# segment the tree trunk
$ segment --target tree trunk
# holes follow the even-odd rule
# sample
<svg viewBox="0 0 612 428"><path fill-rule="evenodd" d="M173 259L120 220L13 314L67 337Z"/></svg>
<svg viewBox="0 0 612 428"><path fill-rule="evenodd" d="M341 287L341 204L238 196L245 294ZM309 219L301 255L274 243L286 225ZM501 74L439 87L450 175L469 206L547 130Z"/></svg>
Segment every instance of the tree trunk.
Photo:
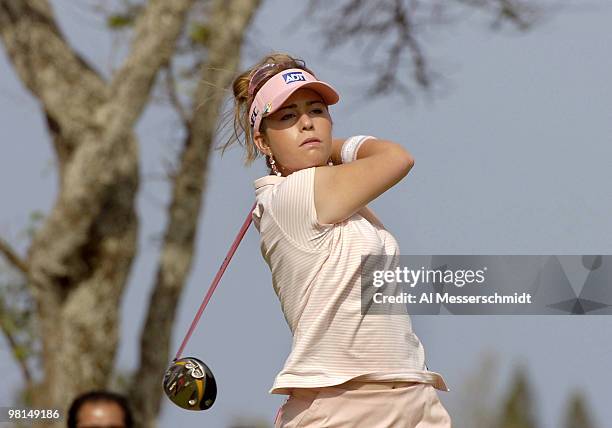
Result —
<svg viewBox="0 0 612 428"><path fill-rule="evenodd" d="M0 0L0 35L10 58L20 78L42 105L57 154L60 180L59 193L52 210L31 244L27 261L30 289L36 301L43 352L43 376L41 384L32 393L34 405L43 408L60 408L64 413L73 397L87 389L107 387L117 347L120 302L136 249L138 223L133 206L139 182L137 142L131 130L146 104L158 69L171 57L177 39L183 28L186 14L193 0L152 0L137 21L131 55L109 85L69 47L58 28L47 0Z"/></svg>

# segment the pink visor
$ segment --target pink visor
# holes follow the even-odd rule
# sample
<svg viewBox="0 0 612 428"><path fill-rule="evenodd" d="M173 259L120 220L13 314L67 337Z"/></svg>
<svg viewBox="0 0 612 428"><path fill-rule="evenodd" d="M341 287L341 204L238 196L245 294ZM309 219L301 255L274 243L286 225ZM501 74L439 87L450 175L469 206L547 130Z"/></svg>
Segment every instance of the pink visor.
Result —
<svg viewBox="0 0 612 428"><path fill-rule="evenodd" d="M331 105L337 103L339 99L339 95L335 89L330 85L324 82L317 80L316 77L304 70L295 68L281 71L268 80L260 89L257 93L251 105L249 113L250 123L254 133L259 130L262 118L278 110L282 105L296 90L306 87L313 90L319 94L327 105Z"/></svg>

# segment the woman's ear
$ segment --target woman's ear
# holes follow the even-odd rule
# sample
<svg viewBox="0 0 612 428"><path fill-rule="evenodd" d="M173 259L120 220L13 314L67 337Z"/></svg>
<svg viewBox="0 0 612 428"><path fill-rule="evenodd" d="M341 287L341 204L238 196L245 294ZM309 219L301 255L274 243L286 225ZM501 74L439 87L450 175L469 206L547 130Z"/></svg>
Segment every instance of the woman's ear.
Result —
<svg viewBox="0 0 612 428"><path fill-rule="evenodd" d="M264 154L268 154L270 151L269 146L266 144L264 135L260 131L256 131L253 136L253 140L258 149Z"/></svg>

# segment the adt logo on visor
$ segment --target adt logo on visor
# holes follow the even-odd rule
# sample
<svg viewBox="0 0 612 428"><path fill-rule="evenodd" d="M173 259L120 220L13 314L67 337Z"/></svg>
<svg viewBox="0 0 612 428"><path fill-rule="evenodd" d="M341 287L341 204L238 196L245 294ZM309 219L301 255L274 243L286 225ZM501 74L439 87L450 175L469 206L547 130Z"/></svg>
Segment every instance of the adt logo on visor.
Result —
<svg viewBox="0 0 612 428"><path fill-rule="evenodd" d="M284 80L286 84L299 81L306 81L306 79L302 72L291 72L282 75Z"/></svg>

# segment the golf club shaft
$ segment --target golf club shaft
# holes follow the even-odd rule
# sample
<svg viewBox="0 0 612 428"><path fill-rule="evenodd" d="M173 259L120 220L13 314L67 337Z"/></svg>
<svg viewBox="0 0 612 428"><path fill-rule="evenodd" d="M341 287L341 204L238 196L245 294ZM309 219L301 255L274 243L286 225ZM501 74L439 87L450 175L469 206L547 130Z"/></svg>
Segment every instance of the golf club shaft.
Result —
<svg viewBox="0 0 612 428"><path fill-rule="evenodd" d="M179 359L185 347L197 325L201 316L219 281L226 269L231 259L243 237L252 222L252 213L256 206L256 201L250 211L224 260L211 285L198 311L195 316L187 333L183 340L181 345L175 357L175 360Z"/></svg>

